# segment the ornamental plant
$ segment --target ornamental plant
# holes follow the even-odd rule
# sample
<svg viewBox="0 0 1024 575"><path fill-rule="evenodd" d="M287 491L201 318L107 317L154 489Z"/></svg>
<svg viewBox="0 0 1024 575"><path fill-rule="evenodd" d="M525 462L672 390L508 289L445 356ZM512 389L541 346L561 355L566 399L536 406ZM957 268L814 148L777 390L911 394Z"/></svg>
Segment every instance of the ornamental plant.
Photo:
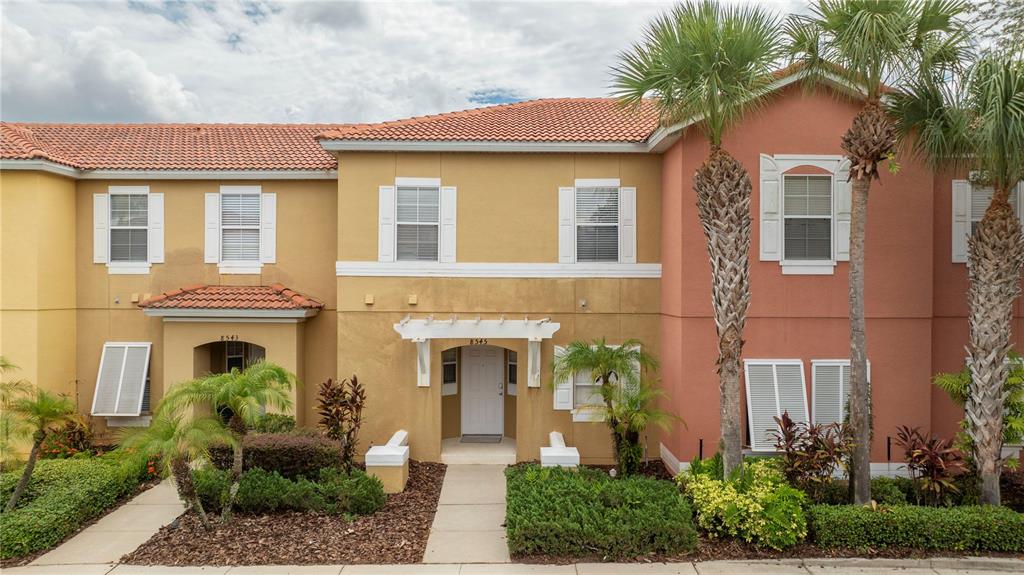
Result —
<svg viewBox="0 0 1024 575"><path fill-rule="evenodd" d="M918 503L935 506L952 505L952 497L960 492L955 480L955 475L963 470L960 452L953 447L953 439L944 440L925 437L918 427L902 426L898 428L896 444L904 450L908 470L915 487L915 493L918 498Z"/></svg>
<svg viewBox="0 0 1024 575"><path fill-rule="evenodd" d="M807 521L804 509L806 494L788 484L774 461L763 459L749 463L740 471L734 472L729 480L719 480L703 473L693 474L685 472L676 480L685 487L685 493L691 499L696 515L697 525L712 537L726 537L737 538L760 547L782 550L800 542L807 536Z"/></svg>
<svg viewBox="0 0 1024 575"><path fill-rule="evenodd" d="M785 411L781 418L775 418L779 428L774 433L776 440L776 447L782 454L780 461L783 473L789 483L805 492L814 502L822 502L832 483L835 471L843 466L844 456L848 454L852 446L852 440L839 424L820 425L794 421Z"/></svg>
<svg viewBox="0 0 1024 575"><path fill-rule="evenodd" d="M341 442L341 465L343 470L347 472L351 471L358 442L358 434L362 421L362 414L366 400L365 389L358 381L357 376L353 375L351 379L336 381L329 379L321 383L319 391L319 406L320 424L325 430L328 437Z"/></svg>

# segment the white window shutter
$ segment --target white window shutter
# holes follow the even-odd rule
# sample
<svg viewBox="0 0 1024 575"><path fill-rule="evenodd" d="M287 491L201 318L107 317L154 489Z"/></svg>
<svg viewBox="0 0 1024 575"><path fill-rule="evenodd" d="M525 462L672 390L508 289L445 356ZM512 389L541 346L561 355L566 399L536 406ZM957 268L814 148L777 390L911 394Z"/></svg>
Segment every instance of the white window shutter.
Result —
<svg viewBox="0 0 1024 575"><path fill-rule="evenodd" d="M109 251L109 194L94 194L94 223L93 227L94 235L94 263L107 263Z"/></svg>
<svg viewBox="0 0 1024 575"><path fill-rule="evenodd" d="M150 193L148 197L148 257L149 263L164 263L164 194L160 193Z"/></svg>
<svg viewBox="0 0 1024 575"><path fill-rule="evenodd" d="M575 235L575 187L560 187L558 192L558 231L559 263L575 263L576 259L575 248L576 244Z"/></svg>
<svg viewBox="0 0 1024 575"><path fill-rule="evenodd" d="M442 187L440 191L440 238L439 261L443 263L455 263L456 257L457 189L454 187Z"/></svg>
<svg viewBox="0 0 1024 575"><path fill-rule="evenodd" d="M845 403L844 388L844 383L848 383L849 367L838 363L822 363L812 362L813 423L825 425L843 422L843 407Z"/></svg>
<svg viewBox="0 0 1024 575"><path fill-rule="evenodd" d="M963 180L953 180L952 185L952 263L967 263L967 242L971 227L970 222L971 215L970 211L972 187L969 181Z"/></svg>
<svg viewBox="0 0 1024 575"><path fill-rule="evenodd" d="M781 261L781 254L782 222L780 197L781 179L778 167L773 157L765 154L760 154L760 212L759 216L760 244L760 261Z"/></svg>
<svg viewBox="0 0 1024 575"><path fill-rule="evenodd" d="M219 263L220 259L220 193L205 193L205 246L204 263Z"/></svg>
<svg viewBox="0 0 1024 575"><path fill-rule="evenodd" d="M572 378L555 381L553 405L553 409L565 411L573 409L573 389ZM555 358L561 357L566 352L565 348L560 346L555 346L554 351Z"/></svg>
<svg viewBox="0 0 1024 575"><path fill-rule="evenodd" d="M778 414L778 402L775 385L774 366L769 363L747 363L745 367L746 375L746 395L751 448L756 451L766 451L773 450L775 441L771 433L778 427L774 419Z"/></svg>
<svg viewBox="0 0 1024 575"><path fill-rule="evenodd" d="M834 176L834 200L833 235L835 239L835 261L849 261L850 255L850 244L852 197L852 184L850 180L850 163L849 159L844 159Z"/></svg>
<svg viewBox="0 0 1024 575"><path fill-rule="evenodd" d="M637 239L636 212L636 187L621 187L619 195L619 262L624 263L636 263L637 259L636 246Z"/></svg>
<svg viewBox="0 0 1024 575"><path fill-rule="evenodd" d="M802 363L778 363L775 367L779 406L779 417L786 412L794 421L807 423L809 419L806 390L803 367Z"/></svg>
<svg viewBox="0 0 1024 575"><path fill-rule="evenodd" d="M378 262L395 262L395 186L379 186L379 230L378 253Z"/></svg>
<svg viewBox="0 0 1024 575"><path fill-rule="evenodd" d="M145 393L151 348L151 342L141 343L105 343L98 373L91 414L102 416L137 416L141 414Z"/></svg>
<svg viewBox="0 0 1024 575"><path fill-rule="evenodd" d="M262 193L261 198L260 261L263 263L276 263L276 193Z"/></svg>

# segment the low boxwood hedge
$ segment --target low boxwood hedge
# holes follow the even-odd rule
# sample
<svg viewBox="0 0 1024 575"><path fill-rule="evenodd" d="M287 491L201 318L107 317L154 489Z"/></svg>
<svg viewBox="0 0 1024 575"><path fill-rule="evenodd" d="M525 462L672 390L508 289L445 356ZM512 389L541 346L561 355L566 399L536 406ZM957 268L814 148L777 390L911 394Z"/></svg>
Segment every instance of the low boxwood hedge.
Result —
<svg viewBox="0 0 1024 575"><path fill-rule="evenodd" d="M814 505L810 509L811 530L815 541L820 547L857 549L894 547L954 551L992 551L1015 552L1024 551L1024 516L1007 508L982 506L942 507L930 507L903 505L887 507Z"/></svg>
<svg viewBox="0 0 1024 575"><path fill-rule="evenodd" d="M692 550L697 542L689 505L676 487L670 482L641 477L613 479L603 472L585 468L574 471L557 468L543 468L536 465L519 465L507 469L507 506L506 523L508 547L511 553L518 555L543 554L564 557L599 556L604 559L623 559L654 553L673 555Z"/></svg>
<svg viewBox="0 0 1024 575"><path fill-rule="evenodd" d="M275 471L286 478L294 479L300 476L317 477L322 468L339 466L341 459L339 443L322 436L304 436L280 433L247 434L243 442L243 470L259 468L268 471ZM233 463L233 454L231 448L226 446L216 446L210 449L211 460L218 469L230 469Z"/></svg>
<svg viewBox="0 0 1024 575"><path fill-rule="evenodd" d="M384 505L386 498L381 481L360 470L353 470L349 475L335 468L324 468L318 473L316 482L300 477L292 481L276 472L256 468L243 473L233 509L240 513L257 514L288 510L293 511L314 511L324 513L346 513L360 515L371 514ZM210 512L220 512L230 484L230 472L222 470L206 469L197 471L194 476L197 490L205 509Z"/></svg>
<svg viewBox="0 0 1024 575"><path fill-rule="evenodd" d="M28 488L17 507L10 512L0 514L0 558L5 559L22 556L49 548L70 534L78 530L81 524L106 511L122 497L132 492L145 477L145 461L136 456L112 454L107 456L78 459L55 459L38 461ZM20 470L0 475L0 494L5 504L20 476Z"/></svg>

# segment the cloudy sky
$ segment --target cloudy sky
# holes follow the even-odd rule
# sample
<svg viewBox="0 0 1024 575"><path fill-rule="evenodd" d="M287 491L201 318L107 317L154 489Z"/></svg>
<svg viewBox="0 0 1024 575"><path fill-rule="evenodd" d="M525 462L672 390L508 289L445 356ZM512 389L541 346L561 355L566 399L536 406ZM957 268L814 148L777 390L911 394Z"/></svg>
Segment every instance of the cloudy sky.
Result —
<svg viewBox="0 0 1024 575"><path fill-rule="evenodd" d="M3 120L98 122L359 122L378 121L530 98L607 95L608 71L617 53L638 37L646 22L669 4L650 0L634 2L485 2L185 1L35 2L0 0L0 116ZM771 7L782 13L803 7L802 0L777 0Z"/></svg>

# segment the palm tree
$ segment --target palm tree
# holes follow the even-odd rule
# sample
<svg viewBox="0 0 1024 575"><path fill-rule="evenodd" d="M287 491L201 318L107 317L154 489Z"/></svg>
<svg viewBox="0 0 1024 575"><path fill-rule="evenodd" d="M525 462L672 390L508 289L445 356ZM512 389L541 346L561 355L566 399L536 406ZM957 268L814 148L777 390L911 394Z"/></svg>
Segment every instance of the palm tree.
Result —
<svg viewBox="0 0 1024 575"><path fill-rule="evenodd" d="M698 120L710 147L709 156L693 176L699 216L706 239L712 274L712 301L719 344L718 368L720 387L720 435L726 475L742 464L740 383L743 331L750 299L749 278L749 255L751 236L750 200L752 185L746 168L723 148L723 135L770 91L775 63L784 55L780 20L758 7L723 7L713 0L690 0L650 23L643 41L635 44L613 69L615 93L624 105L638 108L646 97L653 97L663 125Z"/></svg>
<svg viewBox="0 0 1024 575"><path fill-rule="evenodd" d="M1020 293L1021 268L1024 263L1024 235L1009 200L1013 188L1024 178L1024 54L1019 47L1013 52L990 52L980 56L962 82L942 83L945 78L923 77L895 96L890 111L897 120L896 126L913 151L932 163L976 170L975 184L991 186L994 192L989 206L968 243L968 278L970 382L965 399L966 420L981 484L981 502L994 505L1000 504L999 482L1003 439L1004 403L1011 367L1007 360L1011 347L1012 304Z"/></svg>
<svg viewBox="0 0 1024 575"><path fill-rule="evenodd" d="M216 417L206 416L190 419L182 415L160 411L149 427L128 431L120 441L120 448L129 451L133 450L148 456L159 455L164 476L169 474L173 477L178 494L182 501L197 513L205 529L210 530L210 524L195 487L191 466L194 462L209 460L208 448L213 443L221 443L235 446L236 440Z"/></svg>
<svg viewBox="0 0 1024 575"><path fill-rule="evenodd" d="M624 407L615 403L621 392L617 388L641 388L641 369L657 370L658 361L643 350L639 340L630 339L617 346L608 346L603 338L592 342L580 340L571 342L562 353L556 354L553 366L554 381L571 381L575 373L590 373L593 381L600 384L600 393L604 406L605 422L611 429L616 460L620 468L629 463L629 454L624 454L623 450L638 442L639 435L635 436L637 441L632 443L626 438L627 427L622 427L619 418ZM622 468L624 474L630 470Z"/></svg>
<svg viewBox="0 0 1024 575"><path fill-rule="evenodd" d="M896 151L896 129L881 103L888 86L897 86L906 80L918 77L920 66L941 66L951 51L934 49L939 45L951 47L953 56L964 39L963 29L956 19L966 9L962 0L819 0L808 15L792 15L787 25L792 60L800 65L812 85L826 78L835 79L862 92L863 106L842 138L841 147L850 162L852 190L849 273L850 363L850 393L849 430L854 440L852 483L855 503L864 504L870 501L870 401L868 396L864 291L865 236L868 195L873 181L880 178L880 165Z"/></svg>
<svg viewBox="0 0 1024 575"><path fill-rule="evenodd" d="M0 381L0 471L5 471L16 456L16 451L13 445L15 441L31 437L31 430L23 425L13 410L14 402L30 394L33 386L26 380L6 380ZM0 355L0 376L5 376L19 368Z"/></svg>
<svg viewBox="0 0 1024 575"><path fill-rule="evenodd" d="M644 452L641 442L641 436L649 427L654 426L667 431L675 420L680 420L676 415L657 407L658 402L665 394L650 379L640 377L637 385L620 385L601 387L603 406L595 406L605 420L615 422L614 433L622 444L615 450L619 455L619 463L624 476L638 472Z"/></svg>
<svg viewBox="0 0 1024 575"><path fill-rule="evenodd" d="M22 475L5 508L5 513L13 510L27 487L36 463L41 445L49 432L76 418L76 409L74 404L67 396L56 395L41 389L36 389L31 396L20 398L14 401L10 411L32 430L32 447Z"/></svg>
<svg viewBox="0 0 1024 575"><path fill-rule="evenodd" d="M212 409L214 414L230 413L228 428L234 437L233 452L232 481L228 499L222 511L222 520L230 519L232 505L238 490L243 468L243 441L248 429L255 425L263 409L268 407L284 411L292 408L292 400L290 394L295 377L282 367L268 361L259 361L242 370L234 368L228 373L214 374L177 385L167 394L161 404L159 411L167 410L172 413L180 413L184 410L202 407Z"/></svg>

